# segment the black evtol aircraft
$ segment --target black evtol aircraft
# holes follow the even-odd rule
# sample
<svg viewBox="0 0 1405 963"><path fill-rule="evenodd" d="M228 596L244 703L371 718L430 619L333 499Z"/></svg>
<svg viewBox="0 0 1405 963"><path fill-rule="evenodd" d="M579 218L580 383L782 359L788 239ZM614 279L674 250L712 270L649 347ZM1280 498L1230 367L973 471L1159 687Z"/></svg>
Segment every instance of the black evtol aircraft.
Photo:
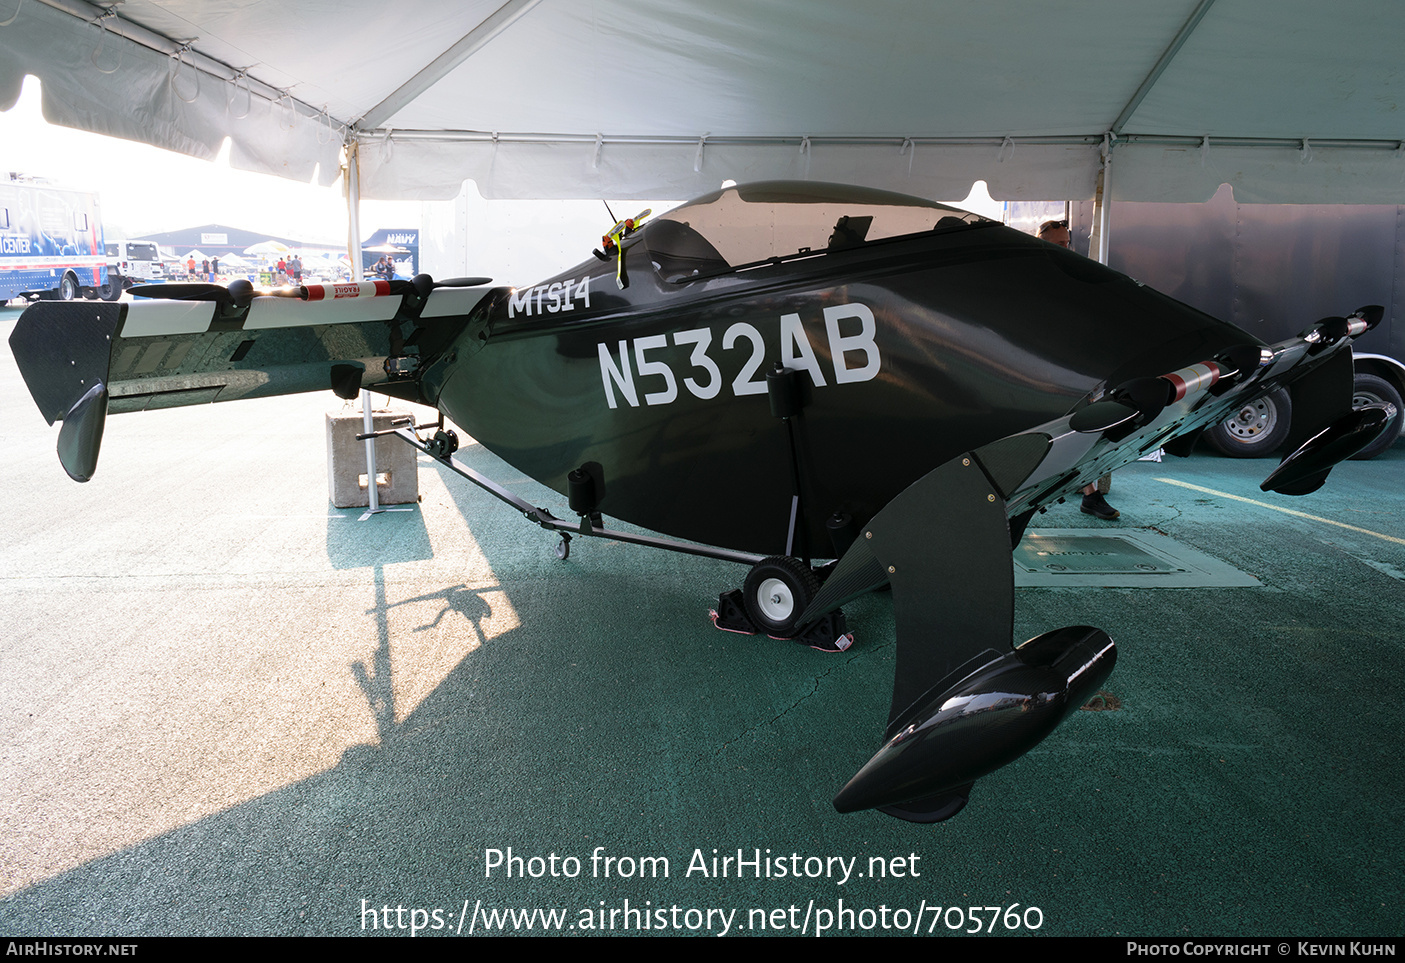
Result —
<svg viewBox="0 0 1405 963"><path fill-rule="evenodd" d="M1186 454L1199 432L1263 393L1290 384L1294 406L1292 450L1263 487L1295 495L1316 490L1333 464L1371 441L1395 413L1384 405L1353 411L1350 341L1381 319L1379 306L1315 322L1299 337L1271 346L1085 258L974 215L903 195L834 185L773 182L724 189L645 222L645 215L617 223L592 260L530 288L486 287L486 278L311 286L260 294L249 285L157 285L138 292L171 299L135 304L39 303L19 319L10 344L37 404L50 423L62 419L57 448L66 471L79 482L93 475L106 413L332 388L346 398L365 388L435 407L494 453L569 498L575 521L529 505L452 458L458 439L443 424L394 431L563 537L556 551L565 558L572 535L600 535L751 564L744 587L719 599L718 625L833 647L848 645L839 606L862 593L891 584L898 637L898 665L885 744L834 799L841 812L874 807L905 819L936 822L960 810L975 779L1020 756L1093 694L1112 669L1116 650L1105 632L1084 625L1054 630L1013 648L1012 549L1033 513L1157 447ZM670 537L637 537L603 528L602 511Z"/></svg>

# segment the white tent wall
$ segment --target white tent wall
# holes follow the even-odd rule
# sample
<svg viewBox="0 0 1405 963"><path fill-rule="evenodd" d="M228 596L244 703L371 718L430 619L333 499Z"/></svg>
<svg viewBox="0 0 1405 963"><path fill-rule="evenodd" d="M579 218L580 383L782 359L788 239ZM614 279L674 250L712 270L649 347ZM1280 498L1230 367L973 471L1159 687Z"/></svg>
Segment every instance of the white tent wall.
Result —
<svg viewBox="0 0 1405 963"><path fill-rule="evenodd" d="M1221 184L1230 184L1237 199L1246 203L1405 204L1405 149L1386 143L1335 145L1311 141L1235 145L1228 143L1169 143L1146 139L1123 144L1115 150L1117 168L1113 200L1205 202L1213 197Z"/></svg>
<svg viewBox="0 0 1405 963"><path fill-rule="evenodd" d="M692 197L715 190L724 179L743 182L774 179L794 179L860 184L931 198L965 197L976 180L986 179L993 198L1091 198L1099 162L1097 144L1004 144L1000 141L963 145L897 140L855 143L829 139L779 139L769 143L643 142L636 139L529 142L455 141L394 135L364 143L360 152L363 195L436 199L455 196L463 179L472 179L489 198L530 198L543 196L542 184L551 184L554 197Z"/></svg>
<svg viewBox="0 0 1405 963"><path fill-rule="evenodd" d="M80 3L63 4L64 10L37 0L19 0L17 9L7 0L0 0L0 18L12 18L0 27L0 108L9 109L18 99L25 74L41 79L44 116L51 123L142 142L205 159L214 159L226 137L231 139L230 163L237 168L270 173L307 183L316 172L320 184L329 185L337 178L342 135L313 109L295 102L263 87L190 51L179 54L179 45L130 24L120 28L114 16L98 27L65 8L99 19L103 9ZM142 44L113 32L119 28L147 39ZM164 44L170 54L152 48L148 44Z"/></svg>
<svg viewBox="0 0 1405 963"><path fill-rule="evenodd" d="M272 6L252 0L127 0L111 10L79 0L0 0L0 104L12 104L24 74L41 77L50 120L210 158L229 136L233 165L327 184L335 177L341 143L350 136L361 145L361 195L368 198L452 197L468 178L488 197L686 196L712 189L723 179L794 177L855 182L929 196L959 196L980 177L997 199L1093 196L1104 135L1113 133L1114 199L1205 200L1225 181L1245 200L1378 203L1405 201L1405 118L1401 118L1405 8L1387 0L994 0L982 4L916 0L473 0L448 5L434 0L293 0Z"/></svg>

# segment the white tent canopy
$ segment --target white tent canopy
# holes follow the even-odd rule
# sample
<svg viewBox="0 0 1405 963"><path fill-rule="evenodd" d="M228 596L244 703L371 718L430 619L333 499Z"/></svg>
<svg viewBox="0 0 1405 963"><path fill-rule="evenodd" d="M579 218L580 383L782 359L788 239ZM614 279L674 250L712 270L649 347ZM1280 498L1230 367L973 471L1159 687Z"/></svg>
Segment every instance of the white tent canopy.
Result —
<svg viewBox="0 0 1405 963"><path fill-rule="evenodd" d="M487 197L676 197L705 193L723 181L787 177L852 182L928 196L960 196L980 177L995 198L1090 198L1110 149L1113 198L1204 201L1223 181L1247 201L1405 203L1405 54L1405 9L1393 0L991 0L983 3L907 0L465 0L448 5L437 0L293 0L275 5L248 0L127 0L109 11L81 0L0 0L0 106L13 106L25 73L42 79L46 117L55 122L212 158L227 135L234 166L331 183L343 142L356 148L362 197L450 197L470 177Z"/></svg>

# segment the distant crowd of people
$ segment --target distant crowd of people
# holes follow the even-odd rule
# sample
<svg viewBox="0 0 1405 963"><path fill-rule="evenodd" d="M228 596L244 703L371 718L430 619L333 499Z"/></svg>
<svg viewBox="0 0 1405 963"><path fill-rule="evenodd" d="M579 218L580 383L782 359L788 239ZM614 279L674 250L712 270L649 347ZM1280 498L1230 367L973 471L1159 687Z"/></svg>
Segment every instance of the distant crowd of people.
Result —
<svg viewBox="0 0 1405 963"><path fill-rule="evenodd" d="M279 256L277 260L262 268L269 275L265 283L277 286L302 284L304 279L304 262L300 255L295 254L291 256ZM204 258L198 261L193 257L188 257L183 263L187 279L217 283L221 276L219 257ZM393 255L382 255L368 270L368 276L378 279L391 280L395 278L397 265ZM235 271L242 274L246 268L242 266Z"/></svg>
<svg viewBox="0 0 1405 963"><path fill-rule="evenodd" d="M196 273L197 263L193 257L186 260L187 278L199 278L213 283L219 274L219 263L218 258L207 258L202 260L199 265L199 274Z"/></svg>
<svg viewBox="0 0 1405 963"><path fill-rule="evenodd" d="M279 286L286 285L290 283L300 285L303 279L303 263L300 256L295 255L290 259L280 256L274 267L276 274L274 281Z"/></svg>
<svg viewBox="0 0 1405 963"><path fill-rule="evenodd" d="M276 262L268 265L269 282L276 285L301 284L304 276L304 266L302 258L295 254L291 258L280 256ZM184 263L187 279L206 281L213 283L217 282L221 276L219 257L205 258L197 262L195 258L189 256Z"/></svg>

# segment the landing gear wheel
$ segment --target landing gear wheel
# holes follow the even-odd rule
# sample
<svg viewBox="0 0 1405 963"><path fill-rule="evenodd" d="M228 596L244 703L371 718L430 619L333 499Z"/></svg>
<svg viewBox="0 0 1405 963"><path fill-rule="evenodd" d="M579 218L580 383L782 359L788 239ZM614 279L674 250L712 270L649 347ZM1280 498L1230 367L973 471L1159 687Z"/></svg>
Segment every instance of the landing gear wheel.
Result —
<svg viewBox="0 0 1405 963"><path fill-rule="evenodd" d="M1237 413L1220 424L1206 430L1205 437L1212 447L1224 454L1233 457L1256 457L1267 456L1280 447L1286 439L1290 428L1292 406L1288 393L1281 388L1244 405Z"/></svg>
<svg viewBox="0 0 1405 963"><path fill-rule="evenodd" d="M555 553L559 560L565 561L569 558L571 535L563 533L555 549Z"/></svg>
<svg viewBox="0 0 1405 963"><path fill-rule="evenodd" d="M427 446L430 454L437 458L446 459L459 449L459 442L457 434L453 431L438 430Z"/></svg>
<svg viewBox="0 0 1405 963"><path fill-rule="evenodd" d="M782 638L794 638L800 617L818 592L820 583L811 569L798 559L792 557L772 556L758 563L749 572L743 587L743 605L748 617L758 629L773 637Z"/></svg>
<svg viewBox="0 0 1405 963"><path fill-rule="evenodd" d="M1354 379L1352 407L1357 408L1368 405L1387 404L1393 405L1397 411L1396 419L1373 442L1351 457L1358 460L1370 459L1380 454L1390 447L1400 435L1402 422L1405 418L1405 411L1400 394L1390 382L1378 376L1358 372Z"/></svg>

